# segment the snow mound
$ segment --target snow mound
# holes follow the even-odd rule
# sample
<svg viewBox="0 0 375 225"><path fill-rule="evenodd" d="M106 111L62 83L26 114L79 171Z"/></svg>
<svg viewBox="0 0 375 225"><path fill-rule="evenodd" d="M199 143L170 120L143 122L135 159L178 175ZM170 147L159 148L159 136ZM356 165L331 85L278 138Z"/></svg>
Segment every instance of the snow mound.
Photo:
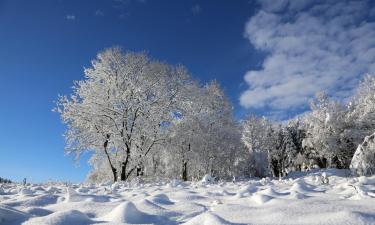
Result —
<svg viewBox="0 0 375 225"><path fill-rule="evenodd" d="M230 225L231 223L216 215L212 213L208 212L204 213L203 213L193 218L185 223L182 224L184 225Z"/></svg>
<svg viewBox="0 0 375 225"><path fill-rule="evenodd" d="M263 204L273 199L274 198L268 195L257 193L255 193L255 194L251 196L251 200L257 203L258 204Z"/></svg>
<svg viewBox="0 0 375 225"><path fill-rule="evenodd" d="M174 204L168 197L167 195L163 194L156 194L158 195L151 196L146 199L151 200L149 201L153 202L157 204L168 205Z"/></svg>
<svg viewBox="0 0 375 225"><path fill-rule="evenodd" d="M57 193L59 191L56 187L50 186L45 189L47 191L45 192L52 193Z"/></svg>
<svg viewBox="0 0 375 225"><path fill-rule="evenodd" d="M375 185L375 176L370 177L362 176L360 177L358 177L358 182L363 185Z"/></svg>
<svg viewBox="0 0 375 225"><path fill-rule="evenodd" d="M276 192L273 188L269 187L270 188L267 188L261 191L258 191L258 193L267 195L272 196L281 196L288 195L288 193L284 193Z"/></svg>
<svg viewBox="0 0 375 225"><path fill-rule="evenodd" d="M106 216L102 217L102 219L110 222L120 223L139 224L146 224L150 223L163 224L163 220L166 224L166 219L158 216L152 215L139 211L136 207L132 202L124 202L119 205L115 208L108 214Z"/></svg>
<svg viewBox="0 0 375 225"><path fill-rule="evenodd" d="M19 194L24 195L24 196L27 195L32 195L33 193L33 191L27 188L22 188L19 192Z"/></svg>
<svg viewBox="0 0 375 225"><path fill-rule="evenodd" d="M170 211L161 206L158 205L146 199L144 199L137 202L135 202L136 207L141 210L150 214L156 215L159 216L163 216L174 217L180 215L179 213L172 211Z"/></svg>
<svg viewBox="0 0 375 225"><path fill-rule="evenodd" d="M73 188L70 187L66 189L65 203L66 202L79 202L87 200L87 197L86 197L82 195L77 193Z"/></svg>
<svg viewBox="0 0 375 225"><path fill-rule="evenodd" d="M25 225L42 225L40 224L47 225L86 225L94 223L87 216L87 215L77 210L68 210L66 211L62 211L53 213L47 216L32 219L22 224Z"/></svg>
<svg viewBox="0 0 375 225"><path fill-rule="evenodd" d="M179 201L194 201L206 199L206 197L200 194L191 193L187 192L178 192L173 195L173 198Z"/></svg>
<svg viewBox="0 0 375 225"><path fill-rule="evenodd" d="M201 180L200 182L203 184L208 184L213 183L215 182L215 178L208 174L206 174Z"/></svg>
<svg viewBox="0 0 375 225"><path fill-rule="evenodd" d="M58 197L54 195L46 194L47 195L42 195L33 197L25 201L22 205L25 206L45 206L47 205L56 203Z"/></svg>
<svg viewBox="0 0 375 225"><path fill-rule="evenodd" d="M235 197L238 198L242 198L250 195L258 190L259 189L255 186L251 184L248 185L242 188L236 193Z"/></svg>
<svg viewBox="0 0 375 225"><path fill-rule="evenodd" d="M23 212L17 210L0 204L0 224L18 224L22 221L23 221L29 217L29 215Z"/></svg>
<svg viewBox="0 0 375 225"><path fill-rule="evenodd" d="M85 187L80 187L76 189L76 192L82 193L86 193L89 192L89 189Z"/></svg>
<svg viewBox="0 0 375 225"><path fill-rule="evenodd" d="M178 187L182 187L183 186L183 182L180 180L174 179L170 181L166 186L170 188Z"/></svg>
<svg viewBox="0 0 375 225"><path fill-rule="evenodd" d="M289 196L289 199L305 199L309 197L309 196L306 195L298 192L296 191L292 191Z"/></svg>
<svg viewBox="0 0 375 225"><path fill-rule="evenodd" d="M300 181L295 182L290 189L290 192L296 192L303 193L316 192L313 187L313 186L306 183L302 180L298 180Z"/></svg>
<svg viewBox="0 0 375 225"><path fill-rule="evenodd" d="M138 208L147 209L148 213L150 211L156 212L165 210L166 209L146 199L143 199L137 202L136 203L136 204Z"/></svg>
<svg viewBox="0 0 375 225"><path fill-rule="evenodd" d="M36 216L45 216L50 214L54 212L51 211L43 208L37 207L30 207L26 210L25 211L31 215Z"/></svg>

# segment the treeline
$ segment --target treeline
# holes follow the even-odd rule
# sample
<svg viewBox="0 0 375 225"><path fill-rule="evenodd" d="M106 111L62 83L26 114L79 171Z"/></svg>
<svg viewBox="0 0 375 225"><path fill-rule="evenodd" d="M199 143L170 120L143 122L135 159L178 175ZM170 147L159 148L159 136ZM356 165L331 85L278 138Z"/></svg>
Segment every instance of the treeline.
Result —
<svg viewBox="0 0 375 225"><path fill-rule="evenodd" d="M368 74L359 85L356 93L347 104L343 104L337 101L331 99L323 93L318 93L313 101L310 102L311 111L296 119L291 120L283 124L272 122L266 119L253 116L248 117L243 123L242 139L252 155L253 173L259 176L284 176L290 171L309 169L316 167L321 168L326 168L333 167L342 169L346 169L350 168L353 156L357 148L366 138L375 132L375 78ZM361 161L360 165L365 174L372 170L375 174L374 148L369 146L373 143L367 143L365 151L372 154L363 154L357 160Z"/></svg>
<svg viewBox="0 0 375 225"><path fill-rule="evenodd" d="M11 183L13 182L9 179L7 179L0 177L0 183Z"/></svg>
<svg viewBox="0 0 375 225"><path fill-rule="evenodd" d="M235 176L283 176L293 170L301 170L315 166L328 167L348 168L356 147L374 128L368 121L373 121L372 114L374 110L368 107L368 95L375 93L374 79L368 76L361 84L358 93L348 106L344 106L322 94L318 94L316 100L311 103L311 112L300 118L282 124L270 121L265 118L250 116L242 122L235 121L232 114L232 106L217 82L202 84L195 80L183 66L173 66L149 58L145 53L124 52L118 48L110 48L98 54L91 67L85 70L85 78L74 83L73 92L70 96L60 96L55 111L59 112L63 121L67 125L66 138L66 151L79 157L85 150L93 153L90 162L93 168L88 177L93 182L125 180L138 176L156 178L161 177L188 180L198 179L207 174L224 179L229 179Z"/></svg>

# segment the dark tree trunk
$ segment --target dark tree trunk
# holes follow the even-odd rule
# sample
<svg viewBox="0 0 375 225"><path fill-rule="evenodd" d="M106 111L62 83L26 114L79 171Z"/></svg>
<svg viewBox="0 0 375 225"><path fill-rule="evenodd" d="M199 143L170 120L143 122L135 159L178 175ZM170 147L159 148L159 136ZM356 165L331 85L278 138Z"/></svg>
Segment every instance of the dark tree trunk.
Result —
<svg viewBox="0 0 375 225"><path fill-rule="evenodd" d="M322 168L327 168L327 159L325 158L318 158L317 162L319 167Z"/></svg>
<svg viewBox="0 0 375 225"><path fill-rule="evenodd" d="M121 180L121 181L125 181L127 177L126 176L126 164L124 161L121 166L121 178L120 176Z"/></svg>
<svg viewBox="0 0 375 225"><path fill-rule="evenodd" d="M126 158L124 162L122 162L121 167L121 177L120 175L121 181L123 181L127 180L127 179L130 174L127 174L126 171L129 160L130 154L129 146L127 146L126 149Z"/></svg>
<svg viewBox="0 0 375 225"><path fill-rule="evenodd" d="M143 176L144 175L143 166L142 164L139 164L136 169L136 176Z"/></svg>
<svg viewBox="0 0 375 225"><path fill-rule="evenodd" d="M114 176L114 182L117 182L117 169L116 168L112 168L113 178Z"/></svg>
<svg viewBox="0 0 375 225"><path fill-rule="evenodd" d="M280 172L281 172L279 168L280 168L280 166L278 160L274 160L273 158L272 163L272 168L273 176L275 177L279 176Z"/></svg>
<svg viewBox="0 0 375 225"><path fill-rule="evenodd" d="M117 182L117 170L113 165L111 160L107 149L110 136L111 135L107 135L106 138L107 138L103 145L104 149L106 155L112 171L113 175L114 182Z"/></svg>
<svg viewBox="0 0 375 225"><path fill-rule="evenodd" d="M187 160L185 160L185 156L182 161L182 177L183 181L187 181L188 180L187 169ZM188 147L188 153L191 149L191 146L189 142Z"/></svg>
<svg viewBox="0 0 375 225"><path fill-rule="evenodd" d="M182 177L183 181L187 181L187 161L183 160L182 165Z"/></svg>

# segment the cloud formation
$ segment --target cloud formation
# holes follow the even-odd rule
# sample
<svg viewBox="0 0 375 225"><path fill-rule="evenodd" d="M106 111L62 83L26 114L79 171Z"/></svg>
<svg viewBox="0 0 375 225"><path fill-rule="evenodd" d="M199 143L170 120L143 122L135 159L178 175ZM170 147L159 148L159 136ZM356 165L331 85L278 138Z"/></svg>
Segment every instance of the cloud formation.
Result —
<svg viewBox="0 0 375 225"><path fill-rule="evenodd" d="M297 109L306 107L308 99L312 97L317 91L325 91L330 95L339 99L344 99L351 95L361 75L375 72L375 8L371 7L370 1L297 0L299 1L287 0L276 1L272 0L260 0L261 9L247 22L245 29L245 36L255 48L268 53L260 70L252 70L247 72L244 78L249 87L240 97L240 103L243 107L258 109L267 108L278 112Z"/></svg>
<svg viewBox="0 0 375 225"><path fill-rule="evenodd" d="M76 19L75 15L66 15L65 19L66 18L68 20L75 20Z"/></svg>
<svg viewBox="0 0 375 225"><path fill-rule="evenodd" d="M104 16L104 12L101 10L96 10L95 12L95 16Z"/></svg>
<svg viewBox="0 0 375 225"><path fill-rule="evenodd" d="M196 15L200 13L201 11L201 6L198 4L197 4L193 6L192 7L191 9L193 14Z"/></svg>

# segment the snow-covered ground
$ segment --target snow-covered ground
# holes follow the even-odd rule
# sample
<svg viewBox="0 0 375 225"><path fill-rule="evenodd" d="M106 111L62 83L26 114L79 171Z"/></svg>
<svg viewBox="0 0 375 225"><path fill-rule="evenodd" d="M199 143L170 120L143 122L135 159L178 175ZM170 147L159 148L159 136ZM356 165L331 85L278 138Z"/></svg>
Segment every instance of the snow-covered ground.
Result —
<svg viewBox="0 0 375 225"><path fill-rule="evenodd" d="M185 183L176 181L144 184L134 183L92 185L86 184L78 185L48 184L21 186L23 185L3 185L0 189L0 224L23 224L32 225L58 224L62 225L101 224L203 224L211 225L220 224L353 224L375 224L375 177L346 177L347 171L343 170L327 170L329 184L322 184L320 171L312 172L307 175L295 173L285 180L272 180L268 179L234 182L225 182L211 183L205 182Z"/></svg>

